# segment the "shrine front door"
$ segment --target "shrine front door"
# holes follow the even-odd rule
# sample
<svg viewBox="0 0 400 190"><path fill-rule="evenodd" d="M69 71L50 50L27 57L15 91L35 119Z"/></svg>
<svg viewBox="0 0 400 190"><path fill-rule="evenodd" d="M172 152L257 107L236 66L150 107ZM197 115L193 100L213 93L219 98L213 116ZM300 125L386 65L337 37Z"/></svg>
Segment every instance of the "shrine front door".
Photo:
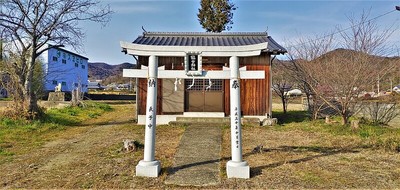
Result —
<svg viewBox="0 0 400 190"><path fill-rule="evenodd" d="M222 79L197 79L193 80L187 79L185 82L185 112L224 112L224 83ZM209 84L211 80L212 85Z"/></svg>

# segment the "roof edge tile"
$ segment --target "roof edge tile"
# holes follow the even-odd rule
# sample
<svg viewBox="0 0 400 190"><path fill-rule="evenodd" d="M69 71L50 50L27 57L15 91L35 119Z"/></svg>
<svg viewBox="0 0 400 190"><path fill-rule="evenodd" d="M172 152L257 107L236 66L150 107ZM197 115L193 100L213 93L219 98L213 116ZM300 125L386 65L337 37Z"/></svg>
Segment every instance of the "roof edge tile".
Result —
<svg viewBox="0 0 400 190"><path fill-rule="evenodd" d="M213 32L143 32L143 36L145 37L164 36L181 36L179 37L186 36L268 36L268 33L266 32L223 32L219 33Z"/></svg>

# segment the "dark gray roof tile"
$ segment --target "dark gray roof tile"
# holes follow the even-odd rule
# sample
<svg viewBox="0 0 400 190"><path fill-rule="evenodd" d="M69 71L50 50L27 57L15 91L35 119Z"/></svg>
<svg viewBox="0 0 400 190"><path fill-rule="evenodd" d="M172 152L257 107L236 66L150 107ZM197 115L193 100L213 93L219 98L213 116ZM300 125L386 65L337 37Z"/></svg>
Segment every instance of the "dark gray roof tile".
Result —
<svg viewBox="0 0 400 190"><path fill-rule="evenodd" d="M221 33L199 32L146 32L142 34L144 35L138 37L133 43L135 44L146 45L169 46L236 46L251 45L263 43L268 42L268 47L262 51L269 52L275 54L279 54L287 52L285 48L280 45L274 40L264 32L225 32Z"/></svg>

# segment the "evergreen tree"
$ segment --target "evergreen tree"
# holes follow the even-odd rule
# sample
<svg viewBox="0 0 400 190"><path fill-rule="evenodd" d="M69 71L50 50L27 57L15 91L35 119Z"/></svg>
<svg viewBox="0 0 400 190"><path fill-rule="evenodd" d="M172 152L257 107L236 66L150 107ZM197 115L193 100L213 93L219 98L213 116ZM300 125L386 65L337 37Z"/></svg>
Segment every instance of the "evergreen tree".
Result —
<svg viewBox="0 0 400 190"><path fill-rule="evenodd" d="M203 28L208 32L221 32L225 30L230 30L233 23L233 11L237 9L237 8L233 3L228 0L201 0L201 9L200 7L199 12L198 15L197 13L198 19Z"/></svg>

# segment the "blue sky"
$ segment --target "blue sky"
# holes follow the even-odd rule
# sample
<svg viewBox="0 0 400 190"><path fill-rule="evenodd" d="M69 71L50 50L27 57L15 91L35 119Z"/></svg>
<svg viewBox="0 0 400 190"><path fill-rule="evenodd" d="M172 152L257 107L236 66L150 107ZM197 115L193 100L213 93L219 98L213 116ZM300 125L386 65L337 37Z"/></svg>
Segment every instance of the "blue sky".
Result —
<svg viewBox="0 0 400 190"><path fill-rule="evenodd" d="M353 14L358 15L364 10L370 10L370 14L371 18L378 16L393 10L396 5L400 5L400 0L355 0L351 1L343 0L330 1L320 0L313 0L309 1L301 0L283 0L279 1L267 0L232 0L238 8L234 13L234 22L231 32L266 31L279 43L284 46L290 41L300 36L313 36L328 33L338 26L348 27L349 23L346 17ZM114 12L110 22L104 27L97 23L82 23L83 30L86 31L86 37L84 43L84 50L83 55L89 58L89 62L105 62L111 64L119 64L125 62L135 63L133 57L121 53L119 41L133 41L137 36L142 34L142 25L147 31L180 32L204 32L197 20L197 14L200 4L200 0L178 0L174 1L160 0L101 0L102 3L109 4ZM400 26L400 16L400 11L396 11L384 16L380 17L377 21L382 28L392 26L390 25ZM398 28L391 38L389 42L399 44L400 40L400 27Z"/></svg>

